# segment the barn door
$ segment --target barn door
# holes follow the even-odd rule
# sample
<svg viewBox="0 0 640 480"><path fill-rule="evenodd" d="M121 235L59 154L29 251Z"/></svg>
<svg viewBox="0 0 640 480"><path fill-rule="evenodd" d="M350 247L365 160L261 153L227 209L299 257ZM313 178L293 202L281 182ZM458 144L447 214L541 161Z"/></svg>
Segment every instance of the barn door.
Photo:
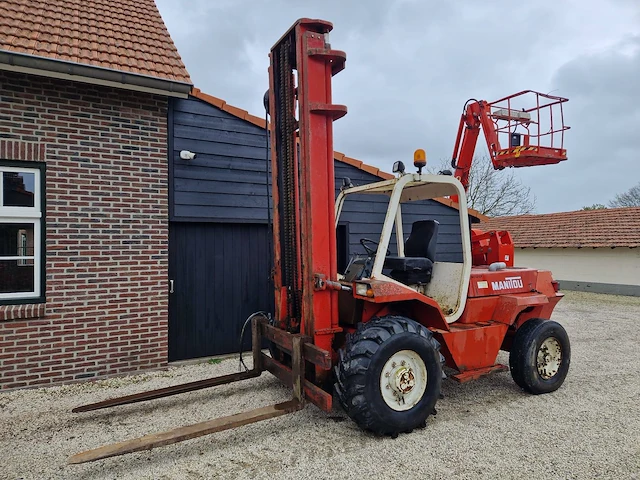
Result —
<svg viewBox="0 0 640 480"><path fill-rule="evenodd" d="M169 361L174 361L237 352L239 345L239 335L243 322L251 313L261 310L273 312L273 289L270 280L271 256L269 239L270 233L267 225L255 224L185 223L171 223L169 245L169 271L171 292L169 298ZM245 349L250 345L250 331L246 336Z"/></svg>

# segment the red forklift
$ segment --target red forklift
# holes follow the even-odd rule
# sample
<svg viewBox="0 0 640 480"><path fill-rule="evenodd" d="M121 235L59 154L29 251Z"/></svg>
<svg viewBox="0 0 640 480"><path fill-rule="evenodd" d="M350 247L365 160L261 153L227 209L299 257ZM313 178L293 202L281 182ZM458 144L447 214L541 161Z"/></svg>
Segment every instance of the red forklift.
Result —
<svg viewBox="0 0 640 480"><path fill-rule="evenodd" d="M331 48L328 37L333 24L322 20L300 19L275 44L270 52L269 91L274 257L275 311L273 316L251 315L253 368L239 373L113 399L76 408L76 413L163 397L256 377L267 370L292 388L292 400L87 451L70 457L70 463L81 463L166 445L298 411L308 402L329 413L334 393L343 409L362 429L393 437L425 425L439 398L446 364L454 381L465 382L497 370L510 370L516 383L531 394L551 393L562 385L570 365L570 343L564 328L549 317L562 296L550 272L512 266L513 247L503 235L472 240L465 191L465 171L472 163L467 151L457 159L455 175L425 175L426 153L419 149L414 156L415 173L407 173L402 162L395 162L393 179L355 187L347 183L335 199L333 121L347 114L346 106L332 104L331 78L345 68L346 53ZM534 126L531 117L512 109L497 113L492 104L476 102L464 109L464 145L470 145L480 127L493 136L494 159L504 166L556 163L566 158L565 150L526 149L536 143L530 135L523 145L500 149L496 128L489 120L512 122L509 132L517 125ZM353 196L386 199L388 206L379 237L359 239L364 253L354 255L343 273L337 270L336 228L343 210ZM428 218L413 223L406 239L402 213L411 209L411 203L441 197L456 198L460 225L462 262L449 262L438 260L438 221ZM510 352L508 367L495 362L500 349ZM269 345L269 355L262 349L264 341ZM388 246L395 241L395 255ZM493 238L500 238L497 250Z"/></svg>

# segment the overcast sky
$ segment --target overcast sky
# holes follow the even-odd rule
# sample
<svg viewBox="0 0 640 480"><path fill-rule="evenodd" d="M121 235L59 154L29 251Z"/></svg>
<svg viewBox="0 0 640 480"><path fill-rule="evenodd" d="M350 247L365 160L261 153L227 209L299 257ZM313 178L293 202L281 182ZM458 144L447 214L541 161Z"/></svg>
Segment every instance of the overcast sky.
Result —
<svg viewBox="0 0 640 480"><path fill-rule="evenodd" d="M463 104L470 97L491 101L528 88L569 98L565 108L566 123L571 126L565 141L569 160L557 165L516 169L515 173L537 196L537 213L574 210L596 203L606 204L615 194L628 189L640 180L640 0L471 1L397 0L340 1L238 0L155 0L196 87L256 115L263 116L262 97L268 85L268 52L275 41L300 17L319 18L333 22L332 48L347 51L347 68L334 78L334 102L348 105L349 114L335 123L335 149L388 171L397 159L410 165L415 148L425 148L430 163L450 158ZM478 153L486 152L486 144L478 142Z"/></svg>

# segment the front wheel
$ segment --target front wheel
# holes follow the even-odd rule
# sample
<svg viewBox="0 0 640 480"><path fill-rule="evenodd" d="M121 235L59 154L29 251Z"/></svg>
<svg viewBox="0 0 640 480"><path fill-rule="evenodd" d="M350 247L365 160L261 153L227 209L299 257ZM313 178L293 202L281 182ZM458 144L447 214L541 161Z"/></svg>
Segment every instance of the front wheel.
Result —
<svg viewBox="0 0 640 480"><path fill-rule="evenodd" d="M340 360L336 368L336 394L346 412L360 427L378 434L393 436L425 425L426 418L432 413L440 393L444 358L439 351L440 346L427 328L408 318L397 316L387 316L374 319L358 328L356 333L348 336L345 348L340 351Z"/></svg>
<svg viewBox="0 0 640 480"><path fill-rule="evenodd" d="M525 390L533 394L549 393L558 389L563 383L568 373L570 362L570 344L568 336L564 328L558 323L554 321L541 319L531 319L524 323L516 332L509 357L510 369L513 378L516 384Z"/></svg>

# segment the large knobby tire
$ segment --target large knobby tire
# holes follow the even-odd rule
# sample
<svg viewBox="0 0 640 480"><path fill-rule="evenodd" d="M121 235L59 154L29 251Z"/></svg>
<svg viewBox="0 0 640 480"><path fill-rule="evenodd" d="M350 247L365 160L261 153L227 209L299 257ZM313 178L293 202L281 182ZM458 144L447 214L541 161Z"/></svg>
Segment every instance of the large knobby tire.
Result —
<svg viewBox="0 0 640 480"><path fill-rule="evenodd" d="M541 394L553 392L562 385L568 373L571 355L569 338L564 328L558 323L554 321L535 318L527 321L516 331L511 348L509 360L511 375L517 385L532 394Z"/></svg>
<svg viewBox="0 0 640 480"><path fill-rule="evenodd" d="M335 368L336 379L335 388L338 399L346 412L361 428L378 434L395 436L399 433L425 426L427 417L432 413L440 394L444 357L439 353L440 345L427 328L408 318L397 316L387 316L373 319L367 323L359 325L356 333L347 336L345 348L340 351L340 360Z"/></svg>

